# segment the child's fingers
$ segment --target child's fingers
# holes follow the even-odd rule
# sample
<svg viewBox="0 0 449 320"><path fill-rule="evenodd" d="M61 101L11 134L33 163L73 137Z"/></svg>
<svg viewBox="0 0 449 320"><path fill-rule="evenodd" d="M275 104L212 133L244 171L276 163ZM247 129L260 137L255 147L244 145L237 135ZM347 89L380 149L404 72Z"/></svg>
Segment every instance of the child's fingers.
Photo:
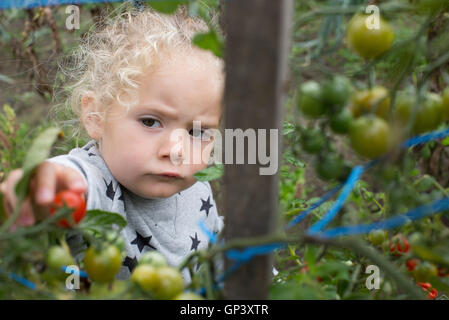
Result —
<svg viewBox="0 0 449 320"><path fill-rule="evenodd" d="M85 191L86 187L82 176L74 169L61 165L48 162L44 162L38 169L36 173L36 192L35 196L36 204L42 206L50 204L56 193L60 190L69 189L82 192Z"/></svg>

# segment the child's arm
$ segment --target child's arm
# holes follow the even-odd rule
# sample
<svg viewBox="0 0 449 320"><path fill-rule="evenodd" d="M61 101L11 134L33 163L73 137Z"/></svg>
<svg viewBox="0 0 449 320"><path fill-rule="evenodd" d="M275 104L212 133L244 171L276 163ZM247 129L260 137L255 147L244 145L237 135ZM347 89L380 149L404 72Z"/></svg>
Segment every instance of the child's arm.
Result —
<svg viewBox="0 0 449 320"><path fill-rule="evenodd" d="M33 225L35 222L49 216L49 207L53 200L56 193L62 190L69 190L86 193L87 189L86 183L84 178L77 170L58 164L46 161L37 167L35 173L30 182L30 187L29 194L22 205L19 216L12 228L13 231L17 226L22 226ZM17 203L15 191L15 187L23 174L23 169L15 169L10 173L5 181L0 184L0 190L3 194L3 205L7 214L11 215Z"/></svg>

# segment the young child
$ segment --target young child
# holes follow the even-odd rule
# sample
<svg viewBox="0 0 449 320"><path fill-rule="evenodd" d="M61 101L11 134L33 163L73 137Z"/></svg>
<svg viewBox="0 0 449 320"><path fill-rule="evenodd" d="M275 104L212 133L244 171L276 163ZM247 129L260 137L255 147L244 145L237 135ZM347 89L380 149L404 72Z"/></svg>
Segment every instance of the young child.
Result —
<svg viewBox="0 0 449 320"><path fill-rule="evenodd" d="M106 21L105 27L91 34L81 47L72 76L79 78L72 86L71 105L91 139L85 146L71 150L69 154L50 158L39 166L31 185L31 199L23 205L19 225L30 225L35 221L31 208L44 213L57 191L65 188L86 193L87 209L99 209L119 213L127 220L128 226L120 233L124 237L127 254L117 278L127 278L142 254L148 251L156 250L164 255L171 266L177 266L191 251L208 247L208 239L198 225L201 219L209 230L219 233L223 226L223 219L218 215L210 184L196 181L192 174L207 167L209 158L196 165L193 159L194 152L205 152L209 157L214 137L208 137L206 129L218 129L221 117L221 105L224 83L223 62L211 53L193 46L192 39L196 33L208 31L208 27L202 20L188 16L186 8L181 6L175 15L164 15L147 8L142 11L131 11ZM10 212L15 202L13 188L21 176L20 170L11 173L2 187ZM182 145L170 138L176 129L185 129ZM193 121L201 121L201 131L194 130ZM184 152L190 147L190 154Z"/></svg>

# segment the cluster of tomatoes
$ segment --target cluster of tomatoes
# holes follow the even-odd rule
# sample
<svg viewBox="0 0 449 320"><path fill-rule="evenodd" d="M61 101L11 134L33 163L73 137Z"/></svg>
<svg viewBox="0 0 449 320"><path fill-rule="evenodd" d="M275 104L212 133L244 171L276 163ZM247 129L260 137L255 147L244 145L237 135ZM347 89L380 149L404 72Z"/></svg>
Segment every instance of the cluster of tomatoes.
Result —
<svg viewBox="0 0 449 320"><path fill-rule="evenodd" d="M166 259L162 254L153 251L145 253L141 256L138 264L131 274L131 282L135 289L141 290L150 298L154 299L197 300L203 299L202 296L184 290L185 286L183 278L179 270L168 265ZM83 269L87 272L90 282L97 284L112 284L122 265L122 255L123 243L119 242L116 232L114 236L106 236L106 242L91 245L86 251L82 263ZM62 269L67 266L76 264L66 243L51 246L46 253L45 268L42 277L49 285L58 285L60 281L64 281L68 275ZM64 207L72 209L70 217L59 220L57 224L64 228L70 228L80 222L86 214L86 204L83 195L66 189L56 194L50 211L53 215L60 209Z"/></svg>
<svg viewBox="0 0 449 320"><path fill-rule="evenodd" d="M405 260L405 266L410 274L411 274L419 286L423 288L428 294L428 298L433 299L438 296L438 291L433 287L429 281L433 278L438 277L444 277L449 276L449 270L444 267L438 267L430 261L421 261L419 258L411 257ZM411 255L411 246L407 238L402 234L396 234L390 240L387 232L383 230L373 230L368 235L368 240L374 245L382 248L397 258L406 257ZM404 259L399 260L403 261Z"/></svg>
<svg viewBox="0 0 449 320"><path fill-rule="evenodd" d="M304 151L313 154L317 154L316 169L319 176L325 180L341 179L347 176L349 165L337 154L327 138L325 132L325 127L329 127L335 134L348 134L350 145L359 155L372 159L383 155L407 137L436 129L444 121L449 120L449 87L445 89L441 95L431 92L418 95L412 89L400 91L394 94L394 105L392 101L393 93L383 86L377 85L364 89L356 89L348 78L342 75L334 75L321 83L311 80L304 83L300 86L298 92L297 107L304 116L311 120L322 120L319 127L311 125L307 128L301 128L301 146ZM394 39L394 32L389 23L380 18L380 24L378 29L368 29L366 22L369 16L361 14L356 14L349 23L346 38L349 47L366 59L370 59L380 56L390 49Z"/></svg>

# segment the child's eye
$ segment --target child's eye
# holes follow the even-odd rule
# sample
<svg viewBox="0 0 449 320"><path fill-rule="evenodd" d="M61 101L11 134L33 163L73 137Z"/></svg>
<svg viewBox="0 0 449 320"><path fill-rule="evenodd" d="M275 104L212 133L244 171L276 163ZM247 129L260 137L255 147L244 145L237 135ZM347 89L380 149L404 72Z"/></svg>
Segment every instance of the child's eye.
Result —
<svg viewBox="0 0 449 320"><path fill-rule="evenodd" d="M160 122L158 120L151 118L147 118L145 119L141 119L141 122L147 127L152 127L153 129L153 125L158 122L160 127Z"/></svg>
<svg viewBox="0 0 449 320"><path fill-rule="evenodd" d="M189 134L193 136L193 138L199 138L203 140L207 140L207 142L210 138L210 134L208 130L197 130L191 129L189 132Z"/></svg>

